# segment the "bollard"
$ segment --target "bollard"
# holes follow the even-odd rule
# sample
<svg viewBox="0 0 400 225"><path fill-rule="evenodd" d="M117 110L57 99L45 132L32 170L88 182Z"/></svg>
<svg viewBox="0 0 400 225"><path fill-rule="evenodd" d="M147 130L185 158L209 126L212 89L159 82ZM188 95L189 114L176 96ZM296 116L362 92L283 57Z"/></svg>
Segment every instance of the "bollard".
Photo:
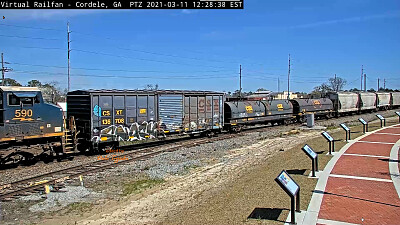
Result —
<svg viewBox="0 0 400 225"><path fill-rule="evenodd" d="M50 193L50 186L49 185L45 185L45 193L48 194Z"/></svg>
<svg viewBox="0 0 400 225"><path fill-rule="evenodd" d="M83 180L83 176L81 174L79 177L82 188L84 185Z"/></svg>

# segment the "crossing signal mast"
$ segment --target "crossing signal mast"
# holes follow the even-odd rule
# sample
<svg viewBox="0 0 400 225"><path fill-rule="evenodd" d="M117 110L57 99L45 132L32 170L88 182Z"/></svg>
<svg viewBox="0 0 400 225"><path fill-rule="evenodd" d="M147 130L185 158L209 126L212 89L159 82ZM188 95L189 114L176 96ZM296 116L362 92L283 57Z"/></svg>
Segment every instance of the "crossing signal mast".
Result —
<svg viewBox="0 0 400 225"><path fill-rule="evenodd" d="M1 55L1 63L2 67L1 68L2 76L2 80L1 85L4 86L5 74L7 72L13 71L11 70L13 69L6 67L4 67L4 64L11 64L9 63L4 61L4 56L2 52Z"/></svg>

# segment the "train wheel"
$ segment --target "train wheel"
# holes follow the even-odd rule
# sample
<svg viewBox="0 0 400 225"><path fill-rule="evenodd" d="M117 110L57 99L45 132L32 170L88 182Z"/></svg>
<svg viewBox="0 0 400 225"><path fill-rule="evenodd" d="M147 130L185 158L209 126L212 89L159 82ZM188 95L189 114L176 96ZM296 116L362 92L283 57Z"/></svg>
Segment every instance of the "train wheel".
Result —
<svg viewBox="0 0 400 225"><path fill-rule="evenodd" d="M25 152L14 152L5 157L2 163L2 164L7 165L14 165L18 166L18 164L28 165L31 163L32 163L34 157L33 154Z"/></svg>
<svg viewBox="0 0 400 225"><path fill-rule="evenodd" d="M210 131L206 133L207 137L210 138L211 138L215 135L213 131Z"/></svg>

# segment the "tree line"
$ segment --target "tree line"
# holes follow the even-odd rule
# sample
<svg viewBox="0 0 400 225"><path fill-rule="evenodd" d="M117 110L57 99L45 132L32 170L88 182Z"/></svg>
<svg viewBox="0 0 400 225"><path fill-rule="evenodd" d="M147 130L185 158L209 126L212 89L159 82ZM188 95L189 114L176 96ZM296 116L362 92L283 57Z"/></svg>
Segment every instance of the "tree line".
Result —
<svg viewBox="0 0 400 225"><path fill-rule="evenodd" d="M54 81L45 83L43 83L38 80L31 80L25 86L30 87L37 87L41 90L42 94L43 97L46 102L54 103L61 102L65 102L66 100L67 89L63 89L59 87L58 82ZM15 79L9 78L5 78L3 84L5 86L24 86L17 81Z"/></svg>

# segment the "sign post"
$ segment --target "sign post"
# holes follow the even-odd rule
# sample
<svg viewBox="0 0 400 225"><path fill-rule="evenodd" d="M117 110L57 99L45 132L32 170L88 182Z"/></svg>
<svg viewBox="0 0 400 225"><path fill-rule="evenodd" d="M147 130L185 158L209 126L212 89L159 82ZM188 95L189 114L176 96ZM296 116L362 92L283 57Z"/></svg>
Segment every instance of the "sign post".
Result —
<svg viewBox="0 0 400 225"><path fill-rule="evenodd" d="M368 132L368 122L367 122L362 118L357 119L362 123L363 127L363 133L366 134L364 133Z"/></svg>
<svg viewBox="0 0 400 225"><path fill-rule="evenodd" d="M296 224L295 219L295 211L300 212L300 188L298 184L293 180L285 170L283 170L275 179L275 180L278 184L291 198L291 224Z"/></svg>
<svg viewBox="0 0 400 225"><path fill-rule="evenodd" d="M400 122L400 112L395 112L399 118L399 124Z"/></svg>
<svg viewBox="0 0 400 225"><path fill-rule="evenodd" d="M386 121L384 117L382 115L378 114L375 116L378 117L380 120L381 128L384 126L386 126Z"/></svg>
<svg viewBox="0 0 400 225"><path fill-rule="evenodd" d="M315 175L315 171L318 171L318 156L307 144L303 146L302 149L312 161L312 177L316 177Z"/></svg>
<svg viewBox="0 0 400 225"><path fill-rule="evenodd" d="M349 128L343 123L339 125L345 130L346 134L346 142L348 142L348 140L351 140L350 132L351 134L350 129L351 128Z"/></svg>
<svg viewBox="0 0 400 225"><path fill-rule="evenodd" d="M328 141L329 145L329 154L332 154L332 150L334 153L334 140L332 136L329 136L331 135L327 132L325 131L321 133L324 138Z"/></svg>

